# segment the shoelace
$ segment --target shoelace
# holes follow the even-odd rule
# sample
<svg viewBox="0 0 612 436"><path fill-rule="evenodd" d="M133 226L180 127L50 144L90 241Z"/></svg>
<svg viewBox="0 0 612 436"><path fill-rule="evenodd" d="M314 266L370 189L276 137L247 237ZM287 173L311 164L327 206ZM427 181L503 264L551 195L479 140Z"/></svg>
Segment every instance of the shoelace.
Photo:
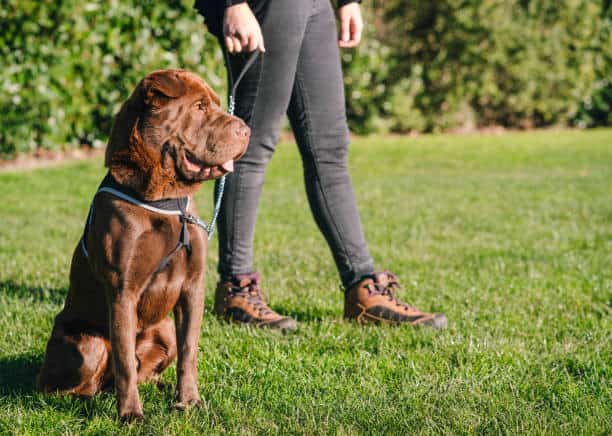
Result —
<svg viewBox="0 0 612 436"><path fill-rule="evenodd" d="M407 303L401 301L397 298L396 293L401 287L398 280L396 275L386 270L382 272L387 276L387 284L383 285L380 283L374 282L373 285L367 285L374 288L369 290L376 292L389 298L389 300L396 304L399 308L400 307L404 308L408 310L416 310L415 307Z"/></svg>
<svg viewBox="0 0 612 436"><path fill-rule="evenodd" d="M250 280L252 281L245 286L241 287L237 285L232 285L232 291L242 294L246 294L248 301L253 305L260 315L266 315L272 313L272 311L267 304L263 298L262 292L260 287L256 280Z"/></svg>

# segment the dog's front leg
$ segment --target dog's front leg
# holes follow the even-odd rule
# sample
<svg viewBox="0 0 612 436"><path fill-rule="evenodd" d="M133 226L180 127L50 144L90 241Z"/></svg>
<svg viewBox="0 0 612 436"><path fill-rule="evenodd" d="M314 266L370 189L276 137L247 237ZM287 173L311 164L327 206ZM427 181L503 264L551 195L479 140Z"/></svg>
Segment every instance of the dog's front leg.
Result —
<svg viewBox="0 0 612 436"><path fill-rule="evenodd" d="M175 407L181 410L200 404L197 380L197 359L198 343L204 303L204 295L200 278L195 284L182 290L181 296L174 309L177 340L178 359L177 364L177 402Z"/></svg>
<svg viewBox="0 0 612 436"><path fill-rule="evenodd" d="M116 293L110 302L110 334L113 366L117 393L117 406L121 421L139 420L144 418L143 410L140 402L137 385L137 365L135 349L137 321L136 303L131 295L124 291Z"/></svg>

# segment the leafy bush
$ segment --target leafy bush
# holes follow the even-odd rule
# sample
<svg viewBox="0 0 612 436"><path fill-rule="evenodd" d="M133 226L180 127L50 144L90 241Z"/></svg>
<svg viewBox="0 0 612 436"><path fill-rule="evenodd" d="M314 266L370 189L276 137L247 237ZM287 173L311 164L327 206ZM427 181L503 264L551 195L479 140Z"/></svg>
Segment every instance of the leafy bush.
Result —
<svg viewBox="0 0 612 436"><path fill-rule="evenodd" d="M349 125L358 134L376 131L433 131L490 124L519 127L574 124L582 127L611 124L612 94L612 25L608 1L580 0L439 0L390 0L363 3L367 18L366 37L358 50L343 51ZM158 68L178 67L192 70L204 77L215 89L225 90L223 60L216 43L192 8L193 0L160 2L104 0L4 0L0 13L0 155L32 150L37 147L56 148L86 143L103 144L107 137L114 112L143 75Z"/></svg>
<svg viewBox="0 0 612 436"><path fill-rule="evenodd" d="M581 127L606 126L612 125L612 84L609 80L603 79L597 85L595 90L592 95L582 102L580 109L572 121L576 126Z"/></svg>
<svg viewBox="0 0 612 436"><path fill-rule="evenodd" d="M372 126L386 126L399 131L433 131L472 125L499 125L511 127L534 127L558 124L578 124L584 126L610 123L609 115L612 104L610 88L612 41L608 2L585 0L480 0L476 1L444 0L433 2L421 0L387 0L369 8L367 14L369 25L375 29L372 35L385 50L383 59L370 53L371 42L352 56L359 61L347 66L349 72L354 77L367 77L367 71L376 71L383 63L385 88L383 93L372 93L378 82L363 80L360 85L367 89L358 101L348 99L349 120L356 121L367 130Z"/></svg>
<svg viewBox="0 0 612 436"><path fill-rule="evenodd" d="M104 142L109 132L113 115L121 103L145 74L159 68L180 67L198 72L217 90L225 85L222 78L223 62L215 41L206 31L201 19L192 8L192 1L145 2L108 0L85 1L69 0L58 1L6 0L0 10L0 87L0 109L2 113L0 131L0 151L5 154L31 150L38 146L47 147Z"/></svg>

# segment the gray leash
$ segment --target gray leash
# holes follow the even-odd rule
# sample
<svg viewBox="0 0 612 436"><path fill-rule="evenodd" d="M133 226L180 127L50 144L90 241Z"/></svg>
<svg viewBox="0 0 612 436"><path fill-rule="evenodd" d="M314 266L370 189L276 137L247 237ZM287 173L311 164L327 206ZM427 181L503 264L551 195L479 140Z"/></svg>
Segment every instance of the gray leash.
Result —
<svg viewBox="0 0 612 436"><path fill-rule="evenodd" d="M197 217L191 216L184 217L189 221L202 227L208 234L208 241L212 238L215 228L215 224L219 214L225 187L226 177L224 174L218 181L215 188L215 203L212 220L209 225ZM257 50L251 53L250 56L244 65L235 81L232 75L230 61L226 50L224 48L223 52L225 56L229 78L231 85L229 97L228 112L230 115L234 115L235 107L235 94L238 86L245 74L255 61L260 52Z"/></svg>

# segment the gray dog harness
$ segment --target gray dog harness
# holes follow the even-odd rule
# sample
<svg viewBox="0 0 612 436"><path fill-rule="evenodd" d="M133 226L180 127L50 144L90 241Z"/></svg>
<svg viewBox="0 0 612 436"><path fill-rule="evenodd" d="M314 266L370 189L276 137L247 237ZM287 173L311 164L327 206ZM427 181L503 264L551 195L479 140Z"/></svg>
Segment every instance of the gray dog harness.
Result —
<svg viewBox="0 0 612 436"><path fill-rule="evenodd" d="M189 223L197 225L203 228L210 236L215 222L207 224L197 217L188 213L187 210L189 206L190 197L184 197L172 199L164 199L153 201L146 201L140 197L137 193L121 185L108 173L100 185L94 197L100 193L108 193L122 200L152 212L164 215L178 216L182 224L179 240L173 250L160 261L154 273L156 273L162 270L167 266L174 255L178 253L184 247L189 255L191 248L189 233L187 225ZM79 244L87 258L89 254L86 242L86 238L92 223L93 218L95 211L93 200L89 211L83 235Z"/></svg>

